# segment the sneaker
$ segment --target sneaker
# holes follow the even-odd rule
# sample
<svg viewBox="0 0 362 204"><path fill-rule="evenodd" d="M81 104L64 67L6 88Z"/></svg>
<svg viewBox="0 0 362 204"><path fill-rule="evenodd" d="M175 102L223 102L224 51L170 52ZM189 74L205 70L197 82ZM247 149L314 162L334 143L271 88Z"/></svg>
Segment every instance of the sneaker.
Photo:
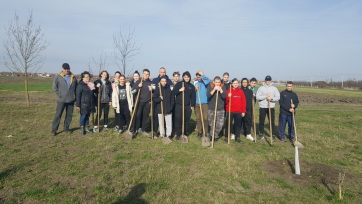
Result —
<svg viewBox="0 0 362 204"><path fill-rule="evenodd" d="M250 135L252 134L248 134L246 137L246 139L253 141L254 141L254 138Z"/></svg>
<svg viewBox="0 0 362 204"><path fill-rule="evenodd" d="M200 133L198 133L197 137L199 140L202 136L202 134Z"/></svg>
<svg viewBox="0 0 362 204"><path fill-rule="evenodd" d="M105 131L109 130L107 126L105 126L101 129Z"/></svg>
<svg viewBox="0 0 362 204"><path fill-rule="evenodd" d="M85 130L85 131L88 135L89 134L94 132L90 130L89 129L86 125Z"/></svg>
<svg viewBox="0 0 362 204"><path fill-rule="evenodd" d="M235 140L235 134L231 134L231 140Z"/></svg>
<svg viewBox="0 0 362 204"><path fill-rule="evenodd" d="M176 135L175 139L178 140L180 140L181 135L180 137L180 135Z"/></svg>
<svg viewBox="0 0 362 204"><path fill-rule="evenodd" d="M294 138L289 138L290 142L294 144L294 140L295 142Z"/></svg>
<svg viewBox="0 0 362 204"><path fill-rule="evenodd" d="M237 137L236 140L236 142L241 143L241 141L240 137Z"/></svg>
<svg viewBox="0 0 362 204"><path fill-rule="evenodd" d="M264 138L263 134L259 134L258 139L259 140L265 139Z"/></svg>
<svg viewBox="0 0 362 204"><path fill-rule="evenodd" d="M116 132L120 130L119 127L120 126L115 126L114 131L116 131Z"/></svg>
<svg viewBox="0 0 362 204"><path fill-rule="evenodd" d="M54 131L51 131L51 135L54 136L56 136L57 132L56 134L56 130L52 130Z"/></svg>
<svg viewBox="0 0 362 204"><path fill-rule="evenodd" d="M99 132L98 128L96 127L94 127L93 130L94 133Z"/></svg>
<svg viewBox="0 0 362 204"><path fill-rule="evenodd" d="M120 129L119 128L118 133L121 134L126 131L124 129Z"/></svg>

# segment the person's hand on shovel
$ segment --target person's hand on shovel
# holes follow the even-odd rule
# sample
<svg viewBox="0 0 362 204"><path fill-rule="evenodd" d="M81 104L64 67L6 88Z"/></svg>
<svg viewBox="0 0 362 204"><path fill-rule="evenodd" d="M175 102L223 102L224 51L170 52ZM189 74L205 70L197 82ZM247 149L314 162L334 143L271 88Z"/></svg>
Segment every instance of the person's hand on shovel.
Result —
<svg viewBox="0 0 362 204"><path fill-rule="evenodd" d="M244 117L245 117L245 113L241 113L241 116Z"/></svg>
<svg viewBox="0 0 362 204"><path fill-rule="evenodd" d="M101 85L99 82L97 85L98 89Z"/></svg>
<svg viewBox="0 0 362 204"><path fill-rule="evenodd" d="M197 83L195 86L195 91L197 92L199 87Z"/></svg>
<svg viewBox="0 0 362 204"><path fill-rule="evenodd" d="M178 90L181 92L183 92L185 89L185 87L183 87Z"/></svg>

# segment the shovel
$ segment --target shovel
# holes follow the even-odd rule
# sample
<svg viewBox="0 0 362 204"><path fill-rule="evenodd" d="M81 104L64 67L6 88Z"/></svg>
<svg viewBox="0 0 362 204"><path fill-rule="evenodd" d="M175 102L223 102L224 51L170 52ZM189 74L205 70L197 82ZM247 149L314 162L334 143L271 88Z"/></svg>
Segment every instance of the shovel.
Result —
<svg viewBox="0 0 362 204"><path fill-rule="evenodd" d="M198 90L198 97L200 104L199 103L200 107L201 119L203 131L202 146L205 147L209 147L210 145L210 140L207 136L206 138L204 125L203 114L201 105L200 94L200 90Z"/></svg>
<svg viewBox="0 0 362 204"><path fill-rule="evenodd" d="M270 140L270 144L271 146L273 141L272 128L272 120L271 113L270 102L268 99L268 109L269 113L268 111L269 115L268 113L269 117L269 128ZM268 93L268 97L270 97L270 93Z"/></svg>
<svg viewBox="0 0 362 204"><path fill-rule="evenodd" d="M182 95L182 134L180 138L181 143L188 143L188 138L185 134L184 136L184 128L185 130L184 126L185 126L184 122L185 118L184 120L185 115L184 117L185 113L184 106L185 105L184 98L185 97L184 94L185 90L183 90ZM182 87L184 87L184 82L182 82Z"/></svg>
<svg viewBox="0 0 362 204"><path fill-rule="evenodd" d="M230 140L231 138L230 133L231 123L230 119L231 120L230 114L231 112L231 95L229 97L228 112L228 144L230 144ZM230 95L231 93L231 90L232 86L230 84L229 93Z"/></svg>
<svg viewBox="0 0 362 204"><path fill-rule="evenodd" d="M159 88L160 96L162 96L161 105L161 110L162 118L161 122L160 131L161 133L161 127L162 129L164 134L162 138L161 137L161 142L164 144L169 144L173 142L166 136L166 134L164 126L165 119L164 116L164 112L163 107L164 109L163 102L163 97L164 99L162 92L161 85L159 82Z"/></svg>
<svg viewBox="0 0 362 204"><path fill-rule="evenodd" d="M255 113L255 103L254 98L253 96L252 102L252 106L253 116L253 120L254 134L254 141L256 144L256 128Z"/></svg>
<svg viewBox="0 0 362 204"><path fill-rule="evenodd" d="M100 132L100 88L102 87L98 87L98 102L97 106L98 104L97 109L97 116L98 122L97 120L98 125L97 123L98 127L98 132Z"/></svg>
<svg viewBox="0 0 362 204"><path fill-rule="evenodd" d="M211 148L213 148L214 144L215 137L215 133L216 119L217 109L218 103L218 99L219 91L217 91L216 94L216 102L214 114L213 128L212 137Z"/></svg>
<svg viewBox="0 0 362 204"><path fill-rule="evenodd" d="M294 146L300 148L304 148L303 144L302 144L299 142L298 142L297 138L296 125L294 111L292 113L294 128L295 137ZM291 104L293 104L293 100L291 98Z"/></svg>
<svg viewBox="0 0 362 204"><path fill-rule="evenodd" d="M133 135L131 131L130 133L130 129L132 125L135 113L137 109L138 101L139 101L140 89L139 89L137 94L135 106L133 110L129 126L128 125L128 130L124 133L124 137L126 141L128 141L132 139L133 137Z"/></svg>
<svg viewBox="0 0 362 204"><path fill-rule="evenodd" d="M153 122L153 101L152 97L153 97L152 93L152 89L150 92L151 104L150 103L151 108L150 112L151 116L151 137L152 139L156 139L158 138L154 136L153 125L154 125Z"/></svg>

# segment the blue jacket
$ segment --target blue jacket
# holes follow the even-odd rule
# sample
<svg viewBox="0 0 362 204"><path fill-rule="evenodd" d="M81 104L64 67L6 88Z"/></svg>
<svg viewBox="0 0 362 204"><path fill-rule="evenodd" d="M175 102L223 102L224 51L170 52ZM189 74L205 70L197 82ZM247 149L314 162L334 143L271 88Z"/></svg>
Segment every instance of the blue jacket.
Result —
<svg viewBox="0 0 362 204"><path fill-rule="evenodd" d="M200 92L201 105L202 104L208 104L207 92L207 88L210 83L211 82L209 78L204 75L201 76L202 80L200 81L195 81L194 83L195 87L197 84L198 86L199 87L197 92L196 93L196 104L200 104L198 96L198 92L199 90Z"/></svg>

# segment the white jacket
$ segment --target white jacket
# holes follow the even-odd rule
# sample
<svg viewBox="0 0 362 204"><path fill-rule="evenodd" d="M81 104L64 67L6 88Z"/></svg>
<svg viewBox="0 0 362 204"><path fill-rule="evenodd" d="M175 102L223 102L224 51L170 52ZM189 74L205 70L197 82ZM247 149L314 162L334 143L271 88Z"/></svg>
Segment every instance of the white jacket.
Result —
<svg viewBox="0 0 362 204"><path fill-rule="evenodd" d="M259 107L262 108L268 108L268 102L266 98L267 98L268 94L269 93L272 100L270 102L270 108L274 108L275 107L275 103L280 100L280 94L277 88L271 85L273 84L272 82L269 86L265 83L263 83L263 86L258 89L256 96L256 98L259 102Z"/></svg>
<svg viewBox="0 0 362 204"><path fill-rule="evenodd" d="M116 83L112 83L112 89L113 87L112 96L112 104L113 108L116 108L116 112L119 113L120 113L119 100L119 91L118 82L114 82ZM131 92L130 82L126 82L126 92L128 105L130 112L132 112L133 102L133 96Z"/></svg>

